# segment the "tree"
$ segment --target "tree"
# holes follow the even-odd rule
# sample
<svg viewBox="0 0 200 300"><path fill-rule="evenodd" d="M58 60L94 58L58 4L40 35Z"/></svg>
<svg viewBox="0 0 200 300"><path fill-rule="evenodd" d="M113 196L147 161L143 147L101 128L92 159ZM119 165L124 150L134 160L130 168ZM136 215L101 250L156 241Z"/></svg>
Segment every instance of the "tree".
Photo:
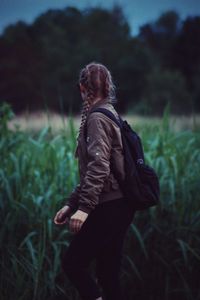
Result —
<svg viewBox="0 0 200 300"><path fill-rule="evenodd" d="M181 29L181 22L178 14L174 11L170 11L163 13L155 22L144 24L146 25L141 26L138 38L145 43L143 44L148 47L154 51L159 58L162 66L167 68L171 67L171 62L172 50L176 41L176 39Z"/></svg>
<svg viewBox="0 0 200 300"><path fill-rule="evenodd" d="M155 68L147 77L147 85L143 97L143 101L148 107L148 111L153 114L157 114L157 115L162 113L165 106L170 102L171 111L176 114L181 112L186 113L192 112L192 107L191 98L186 87L185 80L182 74L177 71L163 70L159 68Z"/></svg>

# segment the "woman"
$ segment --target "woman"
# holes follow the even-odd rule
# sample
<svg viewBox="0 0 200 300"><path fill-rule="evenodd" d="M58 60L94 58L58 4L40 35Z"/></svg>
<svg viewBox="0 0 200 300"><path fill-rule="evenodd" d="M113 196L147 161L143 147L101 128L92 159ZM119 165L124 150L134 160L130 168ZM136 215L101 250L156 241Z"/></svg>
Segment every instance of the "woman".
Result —
<svg viewBox="0 0 200 300"><path fill-rule="evenodd" d="M71 242L62 259L62 266L65 273L79 292L82 300L94 300L98 299L115 300L122 299L122 294L120 286L120 272L123 244L126 232L133 218L135 212L130 209L116 179L113 174L110 167L110 161L119 175L123 179L125 175L124 170L124 164L122 144L120 129L112 120L100 112L96 112L90 113L92 109L99 107L103 107L109 110L117 117L118 115L113 105L116 101L115 94L115 89L110 72L103 64L92 62L80 70L79 83L78 84L83 101L82 117L75 154L78 159L80 182L70 195L65 206L58 211L54 219L55 224L64 224L69 221L69 230L74 233ZM93 278L89 271L89 265L94 258L96 261L96 267L95 271L96 279Z"/></svg>

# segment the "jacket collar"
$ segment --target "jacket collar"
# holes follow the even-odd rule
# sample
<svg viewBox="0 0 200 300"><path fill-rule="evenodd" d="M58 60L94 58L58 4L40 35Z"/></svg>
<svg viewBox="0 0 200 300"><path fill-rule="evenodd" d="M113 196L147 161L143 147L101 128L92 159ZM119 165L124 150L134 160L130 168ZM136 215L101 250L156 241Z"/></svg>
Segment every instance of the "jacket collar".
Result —
<svg viewBox="0 0 200 300"><path fill-rule="evenodd" d="M91 106L88 112L89 113L90 113L92 109L103 106L109 104L110 104L109 99L107 98L103 98L105 99L102 99L98 101L92 105Z"/></svg>

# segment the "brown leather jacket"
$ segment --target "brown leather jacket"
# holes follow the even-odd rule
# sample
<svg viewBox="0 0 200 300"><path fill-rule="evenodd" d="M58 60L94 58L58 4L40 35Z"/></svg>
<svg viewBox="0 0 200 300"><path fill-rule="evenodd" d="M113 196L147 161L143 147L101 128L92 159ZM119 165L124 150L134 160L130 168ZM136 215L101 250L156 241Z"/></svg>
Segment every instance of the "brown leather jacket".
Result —
<svg viewBox="0 0 200 300"><path fill-rule="evenodd" d="M80 136L75 153L75 157L78 157L78 162L80 183L76 187L68 198L66 205L69 205L74 212L78 209L83 211L89 213L98 205L104 202L123 197L123 194L118 184L118 183L110 169L110 160L112 160L114 167L123 180L125 176L124 167L124 161L122 151L122 143L120 129L110 118L99 112L93 112L87 116L87 139L85 140L83 135ZM98 107L103 107L110 110L117 118L118 115L112 104L103 99L92 105L90 109Z"/></svg>

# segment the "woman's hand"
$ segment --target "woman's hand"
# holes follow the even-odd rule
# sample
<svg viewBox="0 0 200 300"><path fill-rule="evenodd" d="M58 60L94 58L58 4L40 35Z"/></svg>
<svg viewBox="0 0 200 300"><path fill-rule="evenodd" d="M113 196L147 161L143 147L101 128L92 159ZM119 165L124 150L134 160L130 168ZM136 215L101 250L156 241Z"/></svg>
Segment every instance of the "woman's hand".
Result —
<svg viewBox="0 0 200 300"><path fill-rule="evenodd" d="M77 210L75 214L72 215L70 219L69 226L70 230L74 233L77 233L80 229L83 223L84 223L88 216L88 213L85 212L80 210Z"/></svg>
<svg viewBox="0 0 200 300"><path fill-rule="evenodd" d="M64 207L59 210L54 218L54 223L58 225L61 225L66 223L69 222L70 215L71 211L71 208L67 205L64 206Z"/></svg>

